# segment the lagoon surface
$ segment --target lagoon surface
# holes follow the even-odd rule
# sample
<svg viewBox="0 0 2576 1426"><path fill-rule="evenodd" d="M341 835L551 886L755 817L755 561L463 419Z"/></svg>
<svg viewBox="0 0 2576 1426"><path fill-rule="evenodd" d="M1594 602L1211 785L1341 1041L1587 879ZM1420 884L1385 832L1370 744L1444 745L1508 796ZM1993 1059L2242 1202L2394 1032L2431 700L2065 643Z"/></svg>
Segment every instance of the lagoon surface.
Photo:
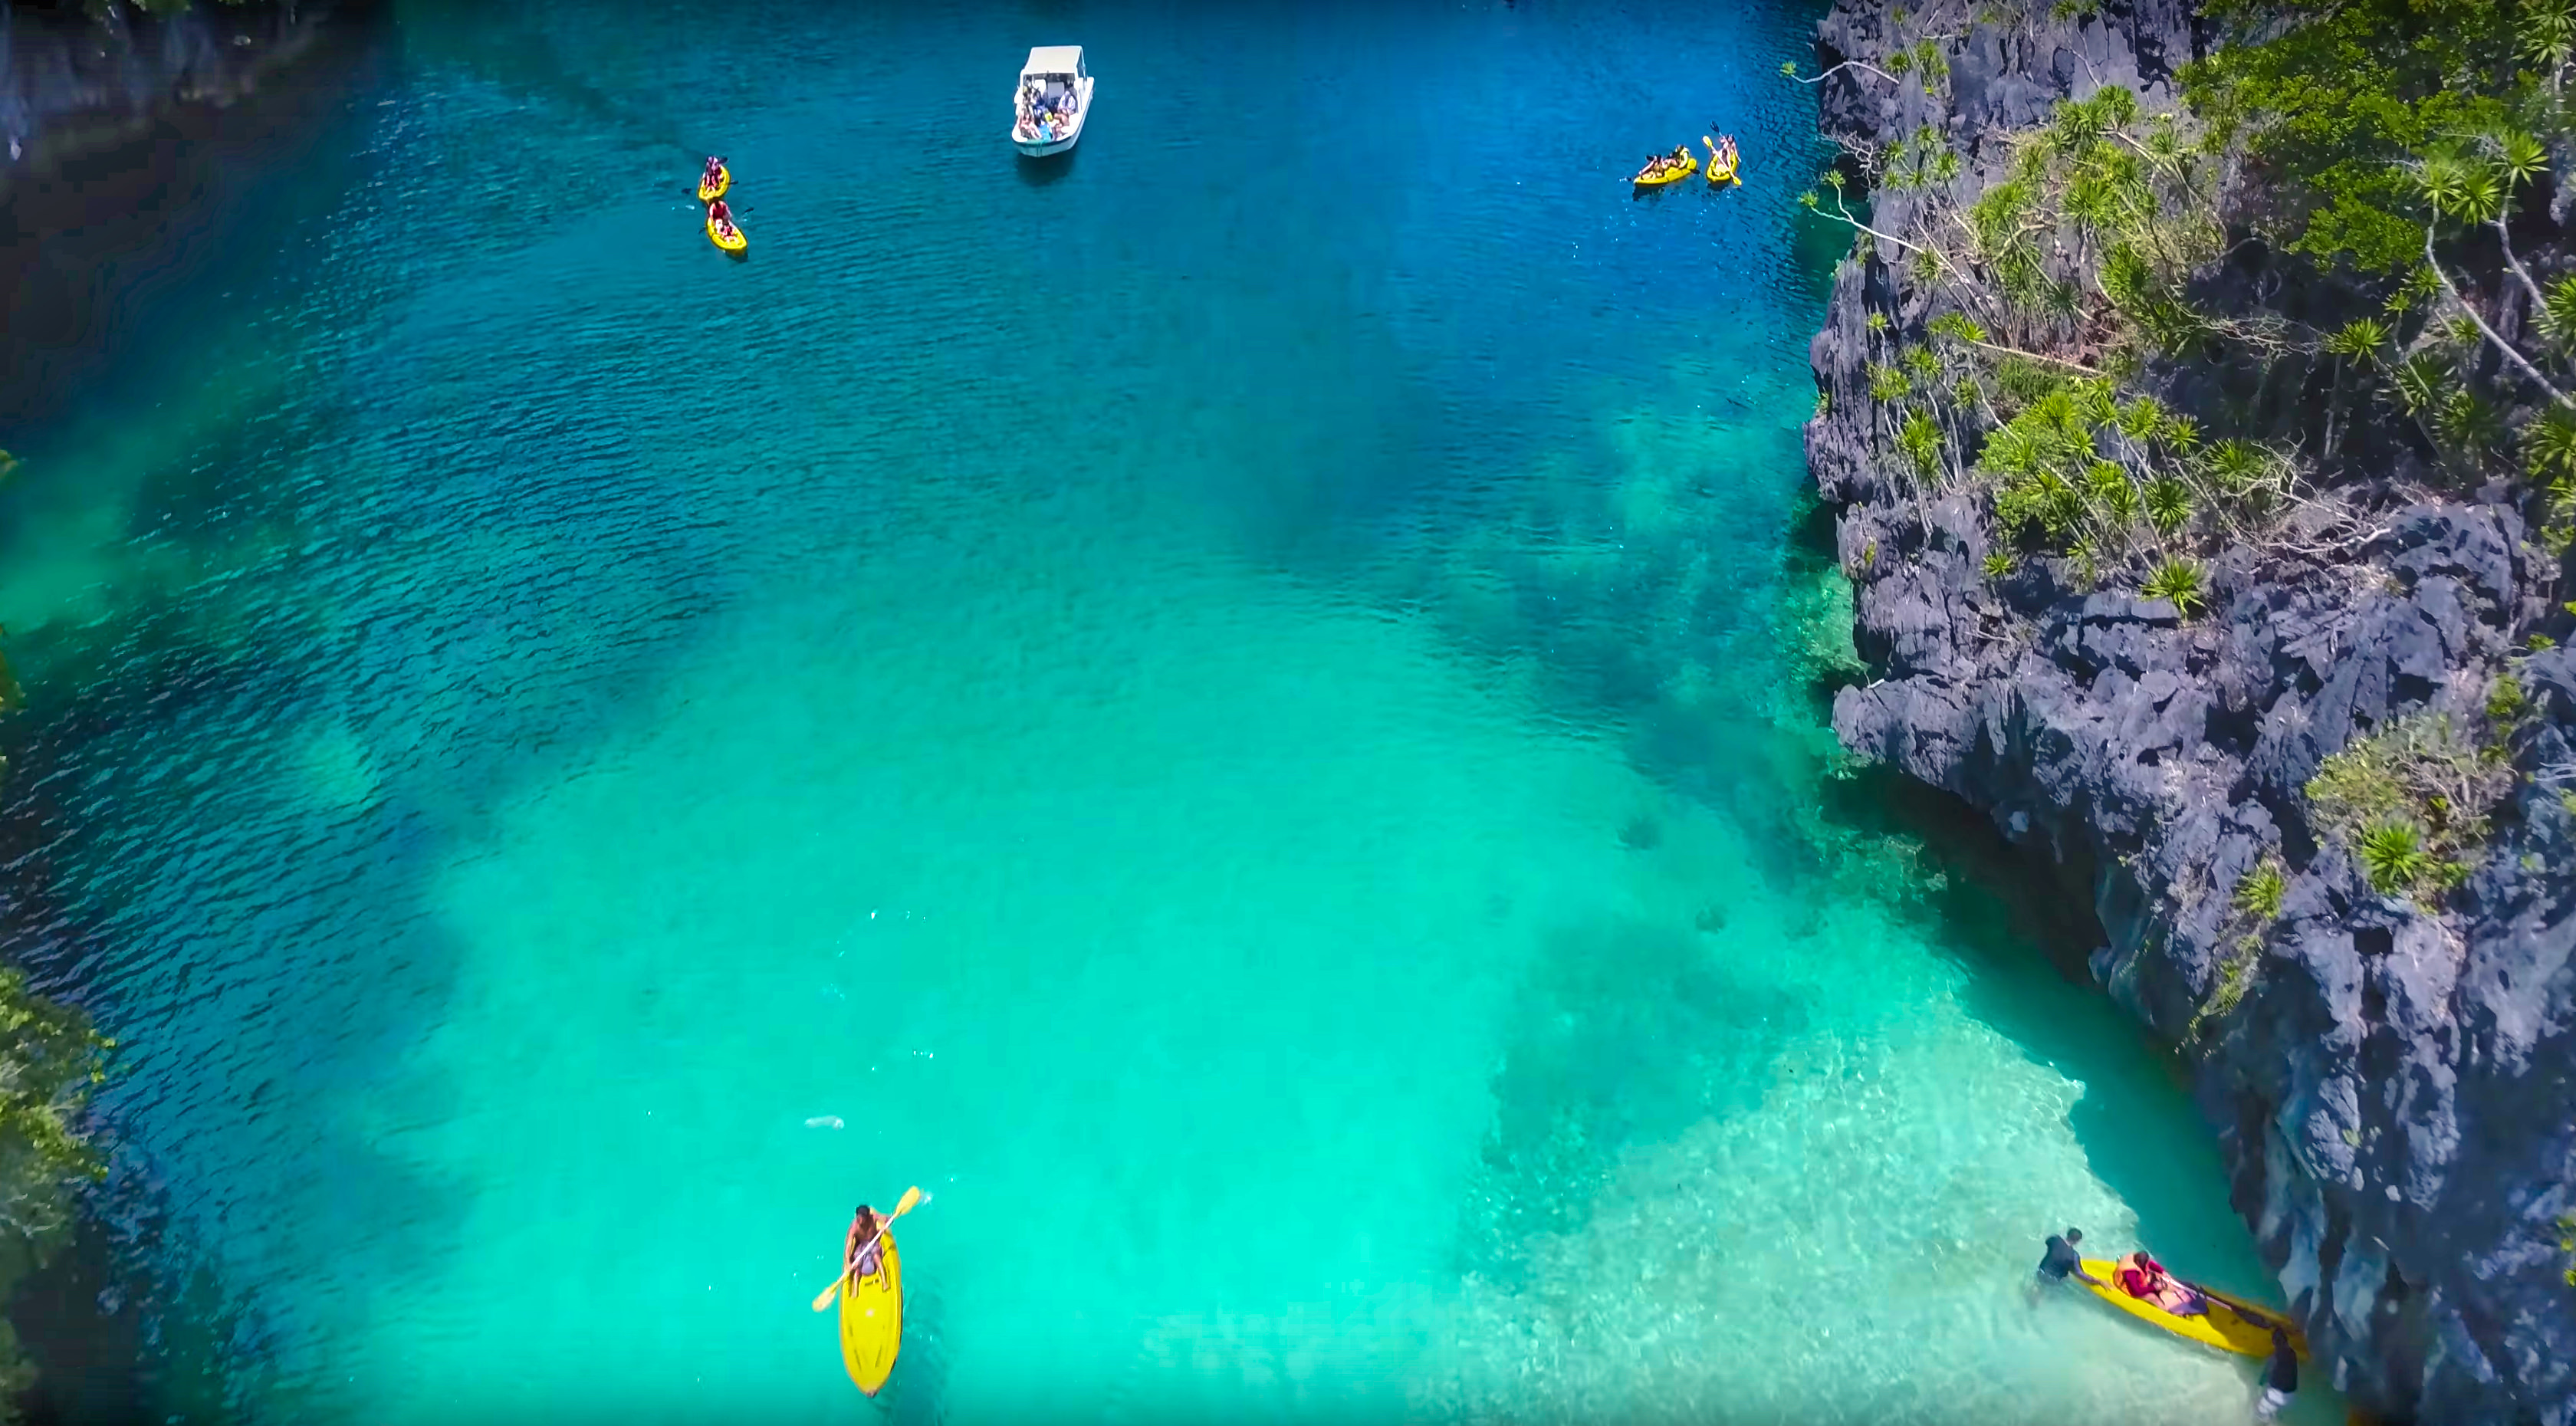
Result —
<svg viewBox="0 0 2576 1426"><path fill-rule="evenodd" d="M2077 1298L2024 1300L2042 1234L2069 1223L2224 1287L2267 1289L2179 1080L2132 1026L1832 757L1823 690L1848 669L1847 606L1804 499L1805 351L1842 238L1795 204L1818 162L1803 5L751 5L400 3L288 143L240 158L186 241L0 438L28 462L7 493L0 612L29 691L5 796L32 902L9 947L123 1042L101 1116L121 1147L101 1210L176 1341L213 1323L222 1399L172 1409L256 1421L1245 1421L2210 1422L2244 1411L2254 1373ZM901 1226L910 1332L888 1392L859 1398L809 1297L830 1280L853 1203L932 1194ZM1086 44L1098 108L1073 156L1025 164L1003 142L1014 73L1030 44ZM1627 173L1717 119L1741 139L1747 186L1631 198ZM748 261L711 249L689 190L702 153L731 159Z"/></svg>

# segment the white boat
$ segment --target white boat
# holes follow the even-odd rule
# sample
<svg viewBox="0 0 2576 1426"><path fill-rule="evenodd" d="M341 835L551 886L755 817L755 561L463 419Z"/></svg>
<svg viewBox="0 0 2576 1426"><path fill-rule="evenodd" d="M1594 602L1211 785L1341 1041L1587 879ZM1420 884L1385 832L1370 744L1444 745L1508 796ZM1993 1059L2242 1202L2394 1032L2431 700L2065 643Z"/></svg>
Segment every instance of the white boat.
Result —
<svg viewBox="0 0 2576 1426"><path fill-rule="evenodd" d="M1015 120L1011 139L1022 155L1040 157L1071 149L1089 118L1094 82L1086 70L1082 46L1033 47L1023 68L1015 98Z"/></svg>

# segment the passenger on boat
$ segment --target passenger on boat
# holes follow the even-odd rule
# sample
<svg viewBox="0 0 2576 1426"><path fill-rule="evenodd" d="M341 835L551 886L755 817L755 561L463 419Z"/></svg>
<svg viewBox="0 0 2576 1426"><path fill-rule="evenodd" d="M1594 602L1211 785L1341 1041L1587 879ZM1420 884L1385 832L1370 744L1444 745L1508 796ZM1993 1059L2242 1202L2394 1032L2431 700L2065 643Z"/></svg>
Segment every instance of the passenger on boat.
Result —
<svg viewBox="0 0 2576 1426"><path fill-rule="evenodd" d="M1640 182L1660 176L1664 166L1665 159L1659 155L1650 154L1636 177Z"/></svg>
<svg viewBox="0 0 2576 1426"><path fill-rule="evenodd" d="M2115 1274L2120 1288L2131 1297L2149 1301L2175 1316L2194 1316L2206 1314L2207 1306L2198 1293L2173 1279L2161 1265L2142 1249L2133 1253Z"/></svg>
<svg viewBox="0 0 2576 1426"><path fill-rule="evenodd" d="M737 231L728 205L723 199L717 199L710 204L708 212L719 236L729 239L736 235Z"/></svg>
<svg viewBox="0 0 2576 1426"><path fill-rule="evenodd" d="M1678 168L1689 161L1689 153L1686 145L1678 144L1666 157L1669 167Z"/></svg>
<svg viewBox="0 0 2576 1426"><path fill-rule="evenodd" d="M702 174L701 187L712 188L721 181L725 162L720 156L707 156Z"/></svg>

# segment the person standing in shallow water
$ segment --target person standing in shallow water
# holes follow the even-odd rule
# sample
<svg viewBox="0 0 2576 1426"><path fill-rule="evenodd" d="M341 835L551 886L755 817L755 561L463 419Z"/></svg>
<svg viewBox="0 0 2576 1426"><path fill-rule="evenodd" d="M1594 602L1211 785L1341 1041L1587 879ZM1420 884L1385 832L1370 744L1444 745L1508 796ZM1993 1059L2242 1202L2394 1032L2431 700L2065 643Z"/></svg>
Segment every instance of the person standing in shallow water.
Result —
<svg viewBox="0 0 2576 1426"><path fill-rule="evenodd" d="M2085 1272L2077 1246L2084 1237L2079 1229L2070 1226L2063 1235L2052 1235L2046 1239L2044 1257L2035 1274L2033 1292L2064 1282L2070 1275L2084 1283L2100 1286L2099 1281Z"/></svg>
<svg viewBox="0 0 2576 1426"><path fill-rule="evenodd" d="M2272 1422L2294 1397L2298 1388L2298 1361L2296 1352L2286 1332L2277 1326L2271 1330L2272 1350L2264 1371L2264 1389L2255 1409L2255 1421L2263 1423Z"/></svg>

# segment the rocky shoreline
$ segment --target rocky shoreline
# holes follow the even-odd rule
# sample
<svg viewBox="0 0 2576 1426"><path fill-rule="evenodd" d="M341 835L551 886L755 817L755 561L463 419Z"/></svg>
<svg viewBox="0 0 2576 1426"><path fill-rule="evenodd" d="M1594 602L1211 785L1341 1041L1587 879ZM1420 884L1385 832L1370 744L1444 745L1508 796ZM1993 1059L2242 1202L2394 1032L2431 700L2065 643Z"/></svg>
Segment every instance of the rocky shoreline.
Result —
<svg viewBox="0 0 2576 1426"><path fill-rule="evenodd" d="M181 14L159 19L121 9L97 19L74 7L35 10L0 0L0 152L0 199L23 179L80 155L133 139L178 108L197 105L228 106L310 50L340 5L333 0L263 0L259 3L196 4Z"/></svg>
<svg viewBox="0 0 2576 1426"><path fill-rule="evenodd" d="M1837 694L1833 726L1846 749L1958 796L2090 892L2104 938L2091 970L2117 1000L2194 1059L2198 1097L2231 1166L2233 1198L2309 1335L2319 1368L2360 1407L2393 1420L2576 1422L2576 1298L2557 1220L2576 1210L2576 915L2576 669L2569 561L2542 553L2509 489L2433 497L2394 417L2347 439L2339 526L2261 547L2230 545L2208 563L2207 611L2196 617L2050 558L1987 565L2001 547L1992 499L1964 485L1919 504L1873 411L1871 366L1944 309L1884 248L1845 261L1810 356L1823 401L1806 434L1810 469L1831 506L1869 682ZM2003 134L2046 123L2056 102L2122 84L2151 112L2177 105L2177 69L2218 42L2209 22L2180 0L1959 13L1939 35L1944 83L1902 79L1933 21L1869 0L1839 0L1818 31L1824 131L1854 153L1878 152L1929 127L1963 160L1939 195L1963 208L2004 176ZM2302 793L2327 756L2413 713L2478 718L2508 686L2524 698L2505 751L2518 777L2464 883L2433 906L2376 893L2343 848L2318 833ZM2240 266L2218 280L2249 307L2296 279ZM2250 916L2240 889L2259 864L2280 869L2276 915ZM1871 192L1870 225L1893 234L1924 195ZM2214 415L2219 393L2170 380L2160 395L2187 415ZM2271 394L2291 426L2322 386Z"/></svg>

